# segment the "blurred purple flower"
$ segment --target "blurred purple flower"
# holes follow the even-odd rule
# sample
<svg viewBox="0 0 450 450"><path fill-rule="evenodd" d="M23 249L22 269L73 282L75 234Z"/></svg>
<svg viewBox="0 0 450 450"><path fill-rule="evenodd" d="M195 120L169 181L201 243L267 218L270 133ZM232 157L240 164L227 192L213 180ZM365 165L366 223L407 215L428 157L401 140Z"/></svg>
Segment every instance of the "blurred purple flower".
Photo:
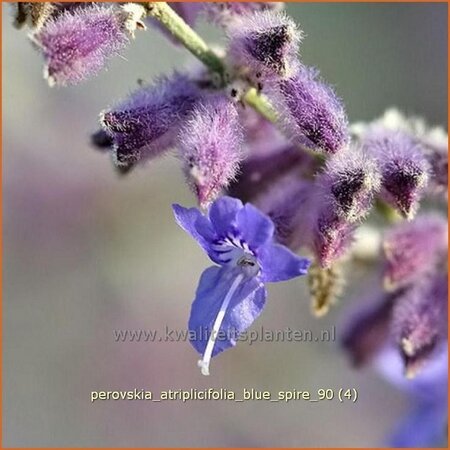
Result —
<svg viewBox="0 0 450 450"><path fill-rule="evenodd" d="M283 246L273 242L274 225L270 219L251 204L243 205L241 201L230 197L222 197L213 203L206 217L196 208L187 209L177 205L173 206L175 217L179 225L197 241L216 265L206 269L202 275L192 308L189 323L192 345L202 356L199 365L203 374L208 376L210 359L230 347L234 346L240 333L247 329L259 315L264 306L267 293L263 283L283 281L305 274L310 264L309 260L299 257Z"/></svg>
<svg viewBox="0 0 450 450"><path fill-rule="evenodd" d="M256 11L262 11L266 10L277 11L281 10L284 6L284 2L236 2L204 2L204 7L208 17L215 22L226 26L237 17L249 14Z"/></svg>
<svg viewBox="0 0 450 450"><path fill-rule="evenodd" d="M328 153L335 153L345 147L349 139L347 118L343 105L331 88L320 80L318 71L308 67L299 66L294 74L288 78L270 85L267 94L279 114L279 118L287 133L296 143L314 150L318 150Z"/></svg>
<svg viewBox="0 0 450 450"><path fill-rule="evenodd" d="M116 106L101 113L100 121L103 128L113 140L114 147L113 151L115 164L120 167L127 167L136 163L140 160L157 157L174 145L182 120L186 118L201 94L199 89L186 75L175 73L171 78L162 78L154 84L141 87Z"/></svg>
<svg viewBox="0 0 450 450"><path fill-rule="evenodd" d="M183 168L188 183L196 195L199 203L203 207L208 205L234 178L238 170L239 163L242 158L242 129L238 119L238 113L234 104L225 97L220 95L211 95L198 102L184 123L179 133L178 144L179 155L183 162Z"/></svg>
<svg viewBox="0 0 450 450"><path fill-rule="evenodd" d="M393 310L391 327L394 339L404 360L406 376L410 378L415 377L425 364L439 352L440 352L447 342L447 314L448 292L447 277L442 275L436 275L418 283L406 292L396 303Z"/></svg>
<svg viewBox="0 0 450 450"><path fill-rule="evenodd" d="M344 330L340 339L343 349L347 352L352 364L356 367L362 366L369 362L384 346L389 335L390 321L393 306L396 299L402 292L389 293L381 292L378 286L371 286L362 293L358 295L354 302L357 305L354 310L344 316L346 320L342 328Z"/></svg>
<svg viewBox="0 0 450 450"><path fill-rule="evenodd" d="M446 342L414 379L404 378L404 360L393 346L385 347L375 359L374 364L376 369L390 382L400 389L407 392L410 397L411 409L401 421L395 426L386 443L389 447L398 448L416 448L447 447L446 434L448 415L447 395L448 389L448 349Z"/></svg>
<svg viewBox="0 0 450 450"><path fill-rule="evenodd" d="M99 72L109 58L117 55L126 45L136 29L144 27L142 19L145 14L145 8L136 4L128 3L119 7L92 5L83 9L68 10L56 17L46 22L45 26L30 36L32 41L42 53L45 59L44 75L50 86L76 84Z"/></svg>
<svg viewBox="0 0 450 450"><path fill-rule="evenodd" d="M389 230L383 239L383 248L385 259L383 272L385 289L392 290L414 283L424 275L433 272L439 262L443 262L446 257L448 243L447 236L447 222L445 218L435 214L428 214L419 217L410 223L402 223Z"/></svg>

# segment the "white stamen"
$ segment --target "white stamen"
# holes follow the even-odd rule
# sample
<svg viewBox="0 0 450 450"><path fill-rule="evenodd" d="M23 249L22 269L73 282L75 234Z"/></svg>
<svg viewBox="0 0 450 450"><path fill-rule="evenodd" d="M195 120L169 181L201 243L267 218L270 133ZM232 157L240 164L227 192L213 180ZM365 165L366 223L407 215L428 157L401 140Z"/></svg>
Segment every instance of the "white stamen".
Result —
<svg viewBox="0 0 450 450"><path fill-rule="evenodd" d="M198 361L198 365L201 369L201 373L206 376L210 375L209 374L209 367L215 342L217 336L223 320L227 309L232 298L235 292L242 280L244 276L243 274L239 274L234 281L224 299L217 315L202 359Z"/></svg>

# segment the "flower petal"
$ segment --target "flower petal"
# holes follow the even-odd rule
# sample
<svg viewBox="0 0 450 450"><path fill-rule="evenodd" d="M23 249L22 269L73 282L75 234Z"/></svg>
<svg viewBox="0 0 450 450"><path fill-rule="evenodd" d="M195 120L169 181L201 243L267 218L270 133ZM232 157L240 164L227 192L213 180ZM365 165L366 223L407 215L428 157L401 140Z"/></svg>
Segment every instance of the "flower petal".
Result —
<svg viewBox="0 0 450 450"><path fill-rule="evenodd" d="M242 202L238 199L226 196L224 196L215 201L212 205L209 211L209 218L219 237L226 236L231 230L237 214L243 207Z"/></svg>
<svg viewBox="0 0 450 450"><path fill-rule="evenodd" d="M190 341L194 348L201 354L205 352L216 318L227 295L230 291L239 275L238 271L213 266L205 270L202 274L192 307L189 322ZM215 339L212 357L229 348L236 345L236 341L240 333L246 330L259 315L265 305L266 292L265 288L257 278L245 278L234 291L221 325Z"/></svg>
<svg viewBox="0 0 450 450"><path fill-rule="evenodd" d="M262 271L262 282L271 282L284 281L301 275L305 275L310 265L311 261L305 258L300 257L292 252L287 248L279 244L268 244L261 248L258 253L258 259L260 263Z"/></svg>
<svg viewBox="0 0 450 450"><path fill-rule="evenodd" d="M261 212L251 204L247 203L237 214L236 219L237 227L242 238L249 246L252 250L256 250L272 239L274 232L274 225L271 219L266 215Z"/></svg>
<svg viewBox="0 0 450 450"><path fill-rule="evenodd" d="M196 208L185 208L179 205L175 204L172 207L177 223L180 227L193 237L208 254L213 261L217 263L216 258L211 250L210 245L216 238L212 225L206 217L202 215L200 211Z"/></svg>
<svg viewBox="0 0 450 450"><path fill-rule="evenodd" d="M444 401L437 404L426 404L419 403L397 426L388 443L389 447L398 448L412 448L441 447L445 446L445 440L447 416L447 408Z"/></svg>

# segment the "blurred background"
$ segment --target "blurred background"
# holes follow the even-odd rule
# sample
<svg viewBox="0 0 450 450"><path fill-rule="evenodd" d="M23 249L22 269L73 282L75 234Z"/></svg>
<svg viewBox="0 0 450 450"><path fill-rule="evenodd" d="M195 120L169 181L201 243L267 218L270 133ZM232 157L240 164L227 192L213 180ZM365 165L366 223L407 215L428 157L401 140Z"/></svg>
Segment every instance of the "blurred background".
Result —
<svg viewBox="0 0 450 450"><path fill-rule="evenodd" d="M4 231L3 316L4 320L3 445L7 447L54 446L190 447L194 446L377 447L408 407L405 397L370 371L354 372L336 343L243 343L213 361L211 378L203 377L196 366L197 355L188 343L116 343L113 329L185 329L199 275L210 263L194 242L174 224L170 204L194 205L194 199L185 186L177 160L171 156L139 169L124 178L117 177L108 156L89 147L89 133L96 129L98 112L134 88L138 78L148 80L188 60L186 51L176 48L155 30L140 33L122 58L113 59L108 70L80 86L63 89L49 89L42 77L42 59L32 48L24 32L12 28L9 5L3 4L3 171ZM447 4L322 4L292 3L286 8L306 33L301 53L305 63L317 66L345 101L351 121L371 120L391 105L425 117L432 124L447 124ZM141 401L114 401L90 403L90 391L143 388L157 392L164 389L204 389L210 387L241 390L245 387L276 392L281 390L353 387L360 391L357 403L280 403L207 401L154 403ZM325 318L317 321L310 314L304 278L271 286L267 307L254 327L322 330L340 322L346 299ZM202 25L200 31L209 41L220 42L221 34L210 26Z"/></svg>

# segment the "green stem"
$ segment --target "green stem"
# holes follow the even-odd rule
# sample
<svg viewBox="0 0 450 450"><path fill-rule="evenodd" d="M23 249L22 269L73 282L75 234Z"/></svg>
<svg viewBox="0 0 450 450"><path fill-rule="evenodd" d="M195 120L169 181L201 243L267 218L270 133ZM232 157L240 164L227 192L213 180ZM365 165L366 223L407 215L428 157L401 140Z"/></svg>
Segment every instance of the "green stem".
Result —
<svg viewBox="0 0 450 450"><path fill-rule="evenodd" d="M252 89L248 90L244 97L244 102L253 108L262 115L266 119L273 123L277 123L277 114L276 112L266 98L261 95L255 88L250 88Z"/></svg>
<svg viewBox="0 0 450 450"><path fill-rule="evenodd" d="M222 60L190 26L165 2L150 2L146 5L148 15L156 19L195 56L201 61L213 72L218 74L222 85L225 85L227 81L226 77L227 73L226 68ZM258 93L255 88L251 88L244 97L244 102L250 106L272 123L276 123L277 119L277 115L273 108L266 98Z"/></svg>
<svg viewBox="0 0 450 450"><path fill-rule="evenodd" d="M222 81L224 84L226 70L221 58L212 51L205 42L166 2L148 2L147 7L148 15L156 19L196 57L201 61L212 71L220 75Z"/></svg>

